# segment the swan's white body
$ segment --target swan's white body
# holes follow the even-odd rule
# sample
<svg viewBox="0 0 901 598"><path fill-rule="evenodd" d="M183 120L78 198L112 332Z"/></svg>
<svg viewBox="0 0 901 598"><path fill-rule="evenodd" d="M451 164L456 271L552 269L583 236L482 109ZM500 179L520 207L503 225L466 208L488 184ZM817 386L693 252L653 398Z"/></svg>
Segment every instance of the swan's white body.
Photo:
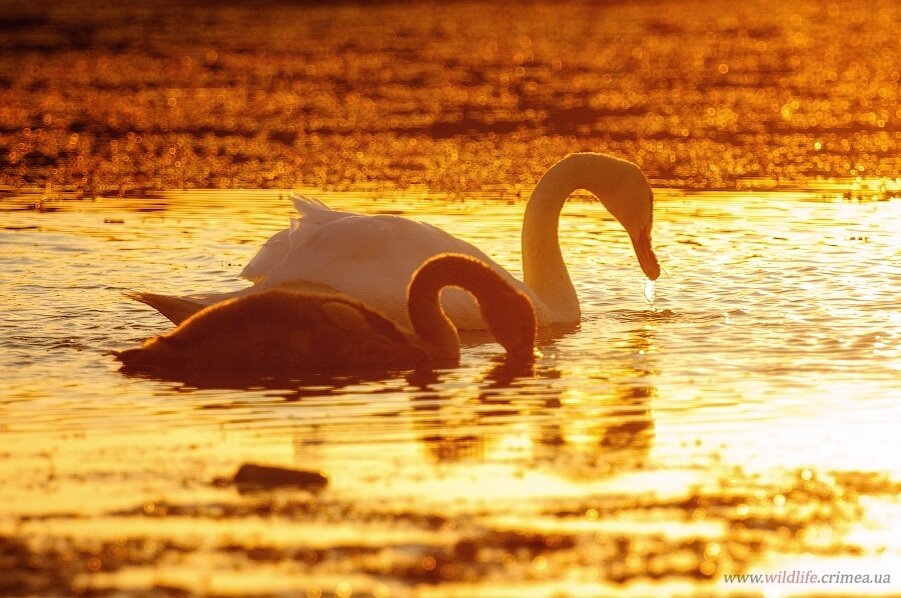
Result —
<svg viewBox="0 0 901 598"><path fill-rule="evenodd" d="M369 215L333 210L319 200L292 194L292 199L300 217L292 220L290 228L280 231L268 240L244 269L240 275L258 285L269 287L303 281L325 286L359 299L398 322L407 322L406 287L413 273L429 258L442 253L465 254L479 259L489 265L514 287L528 293L524 284L513 277L476 247L429 224L393 215ZM442 294L442 304L458 328L477 329L484 326L478 307L470 294L460 289L448 288Z"/></svg>
<svg viewBox="0 0 901 598"><path fill-rule="evenodd" d="M537 185L526 207L522 236L524 283L518 280L474 246L431 225L392 215L369 215L333 210L318 200L294 195L293 200L300 217L292 220L290 228L278 232L265 243L240 275L255 284L237 293L197 295L177 299L138 293L134 297L150 304L177 322L164 308L164 300L180 302L180 309L196 304L197 309L223 299L284 285L330 289L352 296L381 311L396 322L408 322L406 311L406 285L417 268L430 257L449 252L474 256L488 264L532 300L539 325L578 322L581 314L578 299L560 251L557 229L560 211L573 190L585 189L596 195L629 233L642 269L651 280L660 274L651 243L653 195L646 178L636 164L601 154L580 153L569 155L549 169ZM458 289L447 289L442 296L442 304L455 325L462 330L484 328L478 306L469 294Z"/></svg>

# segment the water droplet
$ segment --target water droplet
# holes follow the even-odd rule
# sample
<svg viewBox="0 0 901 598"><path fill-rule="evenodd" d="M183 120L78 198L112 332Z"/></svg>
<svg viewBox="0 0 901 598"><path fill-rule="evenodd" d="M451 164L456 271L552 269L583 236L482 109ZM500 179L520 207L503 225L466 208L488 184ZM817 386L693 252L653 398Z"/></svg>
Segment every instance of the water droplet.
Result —
<svg viewBox="0 0 901 598"><path fill-rule="evenodd" d="M644 289L644 297L647 302L653 304L655 297L655 281L648 279L645 284Z"/></svg>

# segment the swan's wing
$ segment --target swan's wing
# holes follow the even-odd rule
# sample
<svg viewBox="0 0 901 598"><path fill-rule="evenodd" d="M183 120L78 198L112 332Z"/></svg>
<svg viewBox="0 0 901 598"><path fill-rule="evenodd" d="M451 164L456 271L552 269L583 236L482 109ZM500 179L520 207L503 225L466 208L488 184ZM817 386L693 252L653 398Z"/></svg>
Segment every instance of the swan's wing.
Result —
<svg viewBox="0 0 901 598"><path fill-rule="evenodd" d="M220 293L199 293L183 296L173 296L144 292L125 292L127 297L151 306L175 324L179 324L194 314L206 307L226 300L256 293L269 289L274 287L264 284L257 284L236 291ZM337 290L327 285L318 284L306 281L292 281L276 285L276 287L297 292L323 294L338 294Z"/></svg>
<svg viewBox="0 0 901 598"><path fill-rule="evenodd" d="M169 333L150 340L140 349L122 352L117 355L127 369L151 371L158 374L205 371L289 375L301 372L340 371L375 368L413 368L426 361L427 355L411 338L393 323L357 302L342 296L289 293L257 294L208 307Z"/></svg>
<svg viewBox="0 0 901 598"><path fill-rule="evenodd" d="M126 292L125 295L132 299L146 304L152 307L158 311L169 320L175 324L179 324L205 307L206 304L187 298L163 295L146 292Z"/></svg>
<svg viewBox="0 0 901 598"><path fill-rule="evenodd" d="M292 199L300 218L292 219L290 228L277 233L265 243L240 275L257 283L248 292L282 284L301 282L325 286L363 301L398 322L407 322L406 289L415 270L430 257L446 252L461 253L475 257L487 263L517 288L527 292L534 299L534 294L476 247L432 225L393 215L365 215L352 212L333 210L318 199L292 194ZM483 328L483 323L476 304L468 293L455 289L448 289L442 295L442 302L448 314L458 327L466 329ZM193 296L203 303L213 302L220 297Z"/></svg>
<svg viewBox="0 0 901 598"><path fill-rule="evenodd" d="M290 234L297 228L312 230L337 219L357 215L352 212L334 210L317 198L297 194L292 191L291 198L295 208L299 215L298 219L292 221L292 226L275 234L262 245L254 256L241 272L239 276L253 282L260 282L265 280L269 271L285 259L291 247Z"/></svg>
<svg viewBox="0 0 901 598"><path fill-rule="evenodd" d="M311 227L305 217L293 222L289 233L290 247L284 260L270 268L264 281L269 285L300 280L326 285L362 301L399 322L406 322L406 290L413 273L426 259L440 253L453 252L476 256L504 272L477 248L431 225L392 215L373 215L350 214ZM473 312L477 320L478 313L468 296L462 299L454 298L452 304L461 304L461 310Z"/></svg>
<svg viewBox="0 0 901 598"><path fill-rule="evenodd" d="M259 248L254 256L241 272L239 276L253 282L260 282L266 277L266 273L274 266L284 259L290 246L289 237L290 229L284 229L271 237Z"/></svg>
<svg viewBox="0 0 901 598"><path fill-rule="evenodd" d="M335 210L317 198L309 196L302 195L292 192L291 199L296 210L301 218L307 219L309 223L321 224L327 222L340 218L358 214L354 212Z"/></svg>
<svg viewBox="0 0 901 598"><path fill-rule="evenodd" d="M392 215L349 215L313 226L304 218L292 221L289 237L290 246L284 260L271 269L265 280L271 284L295 280L305 280L328 285L346 292L347 288L379 286L400 287L404 294L411 274L426 259L434 254L449 251L471 254L481 252L471 245L433 226Z"/></svg>

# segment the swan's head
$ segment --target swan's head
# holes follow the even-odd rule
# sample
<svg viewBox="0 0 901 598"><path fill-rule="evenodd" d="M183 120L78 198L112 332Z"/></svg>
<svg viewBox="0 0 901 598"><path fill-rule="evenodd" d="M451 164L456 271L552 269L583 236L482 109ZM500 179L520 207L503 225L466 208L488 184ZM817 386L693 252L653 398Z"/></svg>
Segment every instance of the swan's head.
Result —
<svg viewBox="0 0 901 598"><path fill-rule="evenodd" d="M656 280L660 274L660 266L652 245L653 207L654 200L652 191L648 185L647 192L647 199L642 203L647 205L647 216L643 223L639 219L639 223L631 227L625 226L632 241L633 247L642 269L650 280Z"/></svg>
<svg viewBox="0 0 901 598"><path fill-rule="evenodd" d="M509 357L518 360L528 360L533 358L536 339L537 322L534 308L529 298L525 294L507 285L503 285L508 288L494 290L491 299L480 301L480 308L487 327L496 341L504 347Z"/></svg>
<svg viewBox="0 0 901 598"><path fill-rule="evenodd" d="M600 154L580 154L584 162L583 170L587 177L586 188L598 197L604 204L607 209L623 226L629 234L637 257L642 269L649 279L656 280L660 273L660 267L652 245L652 233L654 198L652 189L646 177L639 167L631 162Z"/></svg>

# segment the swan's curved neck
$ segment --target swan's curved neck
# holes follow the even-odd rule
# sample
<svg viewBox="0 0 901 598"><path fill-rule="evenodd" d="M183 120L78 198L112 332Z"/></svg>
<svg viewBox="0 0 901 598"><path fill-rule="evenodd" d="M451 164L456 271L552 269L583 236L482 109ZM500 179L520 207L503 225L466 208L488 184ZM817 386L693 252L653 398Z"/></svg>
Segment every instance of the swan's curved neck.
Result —
<svg viewBox="0 0 901 598"><path fill-rule="evenodd" d="M579 189L588 190L603 201L615 190L615 186L627 162L601 154L587 153L577 153L568 156L550 168L537 184L528 202L525 212L522 231L522 248L524 281L551 312L556 322L578 322L581 314L577 295L561 253L558 235L559 216L564 204L572 193Z"/></svg>
<svg viewBox="0 0 901 598"><path fill-rule="evenodd" d="M469 256L453 254L443 254L428 261L415 273L408 289L408 314L415 334L434 364L456 364L460 356L459 339L456 329L441 307L440 294L444 287L457 286L469 292L477 299L483 319L496 340L504 346L511 355L525 357L531 354L535 339L535 314L529 299L511 286L486 264Z"/></svg>

